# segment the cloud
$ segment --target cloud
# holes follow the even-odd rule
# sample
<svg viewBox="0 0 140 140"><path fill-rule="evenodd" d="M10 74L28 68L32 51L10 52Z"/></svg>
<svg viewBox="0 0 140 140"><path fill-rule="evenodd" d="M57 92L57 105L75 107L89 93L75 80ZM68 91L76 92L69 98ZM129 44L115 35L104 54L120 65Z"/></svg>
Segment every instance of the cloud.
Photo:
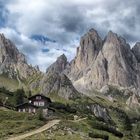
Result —
<svg viewBox="0 0 140 140"><path fill-rule="evenodd" d="M127 1L115 0L93 0L95 1L90 0L84 1L86 0L72 0L68 2L64 0L57 1L55 0L35 0L37 1L32 0L28 1L29 0L15 0L15 2L7 3L6 7L9 12L9 26L16 28L17 31L22 33L28 36L36 33L41 34L48 36L57 40L62 44L68 43L76 37L82 35L88 28L95 27L101 34L105 35L107 31L111 29L116 32L125 36L124 30L126 32L126 36L132 32L132 30L135 31L134 35L135 37L140 30L139 23L139 19L140 4L139 0L134 1L132 0Z"/></svg>
<svg viewBox="0 0 140 140"><path fill-rule="evenodd" d="M12 0L14 1L6 0L0 0L0 15L1 21L0 23L1 29L9 38L15 42L19 49L25 53L32 64L38 64L44 69L50 64L55 61L59 54L64 53L68 56L69 60L73 58L75 54L76 49L75 49L78 44L80 37L90 28L95 28L103 38L104 38L108 31L111 30L123 36L129 43L133 44L135 42L140 40L139 36L140 30L140 15L139 17L140 9L140 0L123 0L125 1L119 0L73 0L69 1L63 0L55 1L57 0L29 0ZM33 35L42 35L57 41L54 43L49 41L45 46L34 40L29 37ZM34 58L38 59L35 62Z"/></svg>
<svg viewBox="0 0 140 140"><path fill-rule="evenodd" d="M34 66L36 65L40 65L39 66L42 71L46 71L46 68L50 65L55 61L56 61L57 57L64 53L65 53L69 60L70 60L74 57L75 53L75 49L76 47L74 44L78 45L78 40L77 42L73 42L67 46L60 46L60 44L56 42L49 41L44 44L44 42L37 41L29 37L19 33L14 30L10 28L1 28L0 31L0 33L4 33L6 37L13 41L16 45L18 47L19 51L25 54L28 60L28 62Z"/></svg>

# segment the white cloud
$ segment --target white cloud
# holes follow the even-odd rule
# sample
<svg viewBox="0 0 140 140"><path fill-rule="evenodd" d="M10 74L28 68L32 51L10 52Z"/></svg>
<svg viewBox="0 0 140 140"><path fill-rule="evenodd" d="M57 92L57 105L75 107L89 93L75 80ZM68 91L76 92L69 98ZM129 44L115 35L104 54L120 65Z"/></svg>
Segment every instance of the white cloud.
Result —
<svg viewBox="0 0 140 140"><path fill-rule="evenodd" d="M58 0L60 1L52 0L29 0L14 0L14 2L9 2L6 6L9 12L8 25L15 28L19 32L28 36L35 33L46 35L57 40L61 43L66 43L70 42L75 38L85 32L88 28L93 27L98 28L96 29L104 35L108 30L112 30L120 34L124 34L122 31L122 27L127 29L131 27L129 23L134 21L132 19L138 20L133 23L139 28L135 27L127 34L131 34L132 30L134 31L134 36L140 31L139 22L139 18L135 17L139 15L137 15L136 9L139 9L140 4L139 0L134 1L132 0L127 1L115 0L87 0L72 0L68 2L65 0ZM129 20L130 21L126 21L126 19Z"/></svg>
<svg viewBox="0 0 140 140"><path fill-rule="evenodd" d="M77 38L79 39L82 34L92 27L96 29L103 38L110 29L117 33L123 36L132 44L139 40L140 24L139 25L140 17L139 15L140 11L140 0L123 0L125 1L119 0L73 0L69 1L65 0L58 0L60 1L52 0L12 0L14 1L6 0L0 0L0 4L8 11L8 15L6 14L7 21L5 27L1 28L0 31L5 33L18 47L22 52L26 54L28 58L30 63L34 64L39 64L43 71L49 65L56 60L57 57L63 53L65 53L70 61L74 56L76 51L75 47L79 44ZM39 34L44 35L58 42L54 43L48 42L46 47L38 42L30 39L30 35ZM44 52L40 51L45 47L49 48L49 52Z"/></svg>

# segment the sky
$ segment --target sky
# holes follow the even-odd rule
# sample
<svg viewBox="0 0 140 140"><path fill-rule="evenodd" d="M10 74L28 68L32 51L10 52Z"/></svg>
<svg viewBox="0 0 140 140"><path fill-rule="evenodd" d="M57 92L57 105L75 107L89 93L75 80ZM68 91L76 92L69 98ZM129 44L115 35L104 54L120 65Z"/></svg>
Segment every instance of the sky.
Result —
<svg viewBox="0 0 140 140"><path fill-rule="evenodd" d="M25 54L29 63L33 65L38 65L42 71L45 71L47 67L55 61L57 57L64 53L70 61L75 56L76 52L76 47L79 45L80 37L84 34L91 28L96 29L101 37L104 38L109 30L111 30L125 38L126 40L131 46L135 44L135 42L140 41L140 0L69 0L71 1L65 0L0 0L0 33L4 33L6 37L13 41L21 52Z"/></svg>

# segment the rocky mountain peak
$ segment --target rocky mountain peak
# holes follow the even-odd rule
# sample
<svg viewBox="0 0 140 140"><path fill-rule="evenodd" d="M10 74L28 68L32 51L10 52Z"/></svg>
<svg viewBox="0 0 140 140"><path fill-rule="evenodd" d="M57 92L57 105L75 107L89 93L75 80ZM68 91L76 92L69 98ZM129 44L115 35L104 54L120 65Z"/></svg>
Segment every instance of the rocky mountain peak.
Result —
<svg viewBox="0 0 140 140"><path fill-rule="evenodd" d="M13 42L8 39L3 35L5 34L0 34L0 73L3 74L3 73L10 77L11 78L17 78L17 74L22 80L22 78L26 78L26 77L35 73L36 71L33 67L28 65L24 54L20 53L19 51L13 43ZM18 72L16 71L21 71L19 72ZM19 76L18 74L19 73Z"/></svg>
<svg viewBox="0 0 140 140"><path fill-rule="evenodd" d="M86 66L88 66L93 62L94 62L98 54L101 49L102 45L102 40L98 34L96 30L92 29L90 29L82 38L81 36L80 45L77 49L77 52L75 60L72 62L75 63L75 68L78 69L84 69L88 67Z"/></svg>
<svg viewBox="0 0 140 140"><path fill-rule="evenodd" d="M57 61L61 62L60 61L62 62L63 61L65 63L67 63L67 56L66 58L65 54L60 55L57 59Z"/></svg>
<svg viewBox="0 0 140 140"><path fill-rule="evenodd" d="M119 36L111 31L108 32L110 33L108 33L103 46L102 49L102 53L107 62L107 71L109 78L109 79L108 83L117 86L128 87L132 85L136 85L135 80L136 82L136 78L133 66L136 61L132 52L131 51L129 43L128 45L127 43L123 37ZM133 79L133 81L131 80L129 79Z"/></svg>
<svg viewBox="0 0 140 140"><path fill-rule="evenodd" d="M104 43L108 43L109 45L109 43L113 45L111 46L124 48L126 49L130 49L130 46L122 36L117 36L119 35L111 31L110 30L105 38Z"/></svg>
<svg viewBox="0 0 140 140"><path fill-rule="evenodd" d="M0 57L0 62L8 61L12 61L17 62L19 52L15 46L9 39L5 38L4 34L1 34L0 37L0 55L1 59Z"/></svg>
<svg viewBox="0 0 140 140"><path fill-rule="evenodd" d="M93 29L90 29L82 38L81 36L80 46L83 47L87 46L88 47L93 47L94 49L95 45L97 45L99 43L103 42L102 41L101 37L99 36L97 31L96 30L92 28ZM97 46L95 47L99 47L101 46Z"/></svg>
<svg viewBox="0 0 140 140"><path fill-rule="evenodd" d="M24 54L20 53L19 51L13 43L13 42L8 39L3 35L5 34L0 34L0 61L1 63L6 62L12 62L17 63L17 62L21 63L19 62L23 63L27 63L27 61Z"/></svg>
<svg viewBox="0 0 140 140"><path fill-rule="evenodd" d="M46 71L46 73L49 73L47 74L55 72L57 73L60 73L65 69L67 64L68 64L66 56L63 54L57 58L56 62L53 63Z"/></svg>
<svg viewBox="0 0 140 140"><path fill-rule="evenodd" d="M118 46L119 42L119 38L117 34L111 31L109 31L105 39L105 42L111 43L115 45L116 43Z"/></svg>
<svg viewBox="0 0 140 140"><path fill-rule="evenodd" d="M100 38L97 31L93 28L91 28L90 30L89 28L88 34L92 36L92 39L99 38Z"/></svg>

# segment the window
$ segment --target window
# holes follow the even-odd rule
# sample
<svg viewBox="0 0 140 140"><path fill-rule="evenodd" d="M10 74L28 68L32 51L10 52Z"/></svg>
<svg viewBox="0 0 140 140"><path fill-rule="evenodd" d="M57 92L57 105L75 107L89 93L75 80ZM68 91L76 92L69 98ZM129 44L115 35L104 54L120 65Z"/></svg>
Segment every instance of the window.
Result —
<svg viewBox="0 0 140 140"><path fill-rule="evenodd" d="M42 101L38 101L40 102L36 101L34 103L35 106L44 106L46 104Z"/></svg>
<svg viewBox="0 0 140 140"><path fill-rule="evenodd" d="M38 102L36 100L34 103L35 106L39 106Z"/></svg>
<svg viewBox="0 0 140 140"><path fill-rule="evenodd" d="M44 102L39 102L39 106L44 106Z"/></svg>

